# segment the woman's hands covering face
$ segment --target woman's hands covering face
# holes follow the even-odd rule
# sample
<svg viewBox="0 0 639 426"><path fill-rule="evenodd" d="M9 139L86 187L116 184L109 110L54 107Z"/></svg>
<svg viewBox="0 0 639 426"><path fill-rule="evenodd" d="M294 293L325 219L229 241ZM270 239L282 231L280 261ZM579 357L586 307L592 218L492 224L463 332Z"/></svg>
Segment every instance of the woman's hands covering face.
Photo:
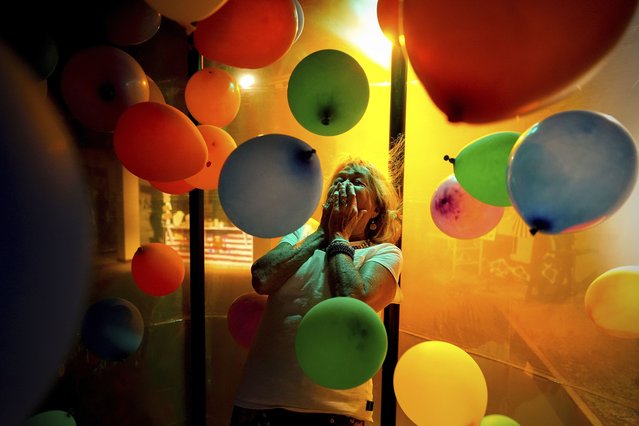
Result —
<svg viewBox="0 0 639 426"><path fill-rule="evenodd" d="M356 226L360 220L367 212L367 210L358 210L356 194L354 185L350 181L346 180L335 184L333 190L329 195L326 202L323 206L323 211L320 224L324 229L330 241L336 237L340 237L349 240Z"/></svg>

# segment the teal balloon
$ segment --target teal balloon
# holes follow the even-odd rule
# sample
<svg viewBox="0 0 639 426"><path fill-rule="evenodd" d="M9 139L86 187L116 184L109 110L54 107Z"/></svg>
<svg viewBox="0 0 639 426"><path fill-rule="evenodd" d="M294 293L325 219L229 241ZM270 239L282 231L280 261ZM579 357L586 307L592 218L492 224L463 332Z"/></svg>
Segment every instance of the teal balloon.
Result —
<svg viewBox="0 0 639 426"><path fill-rule="evenodd" d="M520 426L520 423L507 416L498 414L492 414L484 417L481 421L479 426Z"/></svg>
<svg viewBox="0 0 639 426"><path fill-rule="evenodd" d="M144 332L144 324L142 316L137 307L127 300L115 297L101 300L91 305L84 316L81 332L82 340L88 350L100 358L109 361L120 361L137 351L142 341Z"/></svg>
<svg viewBox="0 0 639 426"><path fill-rule="evenodd" d="M76 426L77 424L73 416L69 412L58 410L52 410L39 413L27 419L21 426Z"/></svg>
<svg viewBox="0 0 639 426"><path fill-rule="evenodd" d="M310 54L297 64L289 78L287 95L289 107L294 117L304 128L313 133L324 136L334 136L348 131L360 121L367 107L369 99L369 85L365 71L355 59L342 51L331 49L325 49Z"/></svg>
<svg viewBox="0 0 639 426"><path fill-rule="evenodd" d="M218 191L221 205L226 215L233 224L246 233L262 238L273 238L285 235L301 227L311 216L315 210L322 194L323 181L320 162L315 150L303 141L291 136L280 134L267 134L250 139L241 144L229 155L220 172Z"/></svg>
<svg viewBox="0 0 639 426"><path fill-rule="evenodd" d="M597 112L582 110L573 110L555 114L531 126L520 138L513 149L508 169L508 188L513 207L531 229L531 233L558 234L583 230L602 222L620 208L633 189L637 176L637 149L629 132L613 117Z"/></svg>
<svg viewBox="0 0 639 426"><path fill-rule="evenodd" d="M487 135L472 142L463 148L454 160L454 174L460 185L473 197L489 205L506 207L511 205L507 182L508 166L511 151L521 133L504 131Z"/></svg>
<svg viewBox="0 0 639 426"><path fill-rule="evenodd" d="M347 297L335 297L321 302L310 309L301 321L296 337L295 346L296 354L299 364L306 375L314 382L325 387L335 389L349 389L365 383L381 368L387 349L387 337L385 328L380 318L371 307L358 299Z"/></svg>

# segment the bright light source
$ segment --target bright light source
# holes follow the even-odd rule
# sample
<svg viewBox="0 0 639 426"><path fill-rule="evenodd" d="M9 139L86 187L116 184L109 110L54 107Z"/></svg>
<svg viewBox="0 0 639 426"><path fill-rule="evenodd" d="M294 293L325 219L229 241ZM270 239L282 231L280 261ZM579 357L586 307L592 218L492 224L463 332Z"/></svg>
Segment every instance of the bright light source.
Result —
<svg viewBox="0 0 639 426"><path fill-rule="evenodd" d="M253 75L250 74L246 74L239 77L238 82L241 88L247 89L254 85L255 81L255 79Z"/></svg>

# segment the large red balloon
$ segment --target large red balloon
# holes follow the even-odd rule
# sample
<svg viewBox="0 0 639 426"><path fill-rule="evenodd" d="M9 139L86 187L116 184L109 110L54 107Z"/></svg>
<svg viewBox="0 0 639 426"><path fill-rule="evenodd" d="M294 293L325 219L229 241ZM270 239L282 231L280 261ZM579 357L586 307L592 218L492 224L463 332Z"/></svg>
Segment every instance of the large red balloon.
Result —
<svg viewBox="0 0 639 426"><path fill-rule="evenodd" d="M253 341L264 311L266 306L267 296L261 295L254 293L247 293L240 296L233 301L228 310L227 317L227 325L232 336L237 343L244 348L249 349Z"/></svg>
<svg viewBox="0 0 639 426"><path fill-rule="evenodd" d="M221 127L228 125L236 116L240 107L240 89L234 77L225 70L214 67L206 67L194 73L189 79L185 88L185 101L190 114L201 124L206 124Z"/></svg>
<svg viewBox="0 0 639 426"><path fill-rule="evenodd" d="M217 189L221 170L224 163L233 150L238 146L233 138L224 130L215 126L205 125L199 125L198 128L205 139L208 152L208 159L204 168L195 175L185 180L185 182L199 189Z"/></svg>
<svg viewBox="0 0 639 426"><path fill-rule="evenodd" d="M118 121L114 134L114 148L117 156L122 163L130 172L139 177L151 181L175 181L184 179L198 173L205 165L207 158L207 150L205 141L198 129L186 115L176 108L166 104L151 102L143 102L132 106L123 113Z"/></svg>
<svg viewBox="0 0 639 426"><path fill-rule="evenodd" d="M461 3L435 0L403 0L403 28L407 53L411 64L432 100L451 122L482 123L505 119L531 111L547 103L546 99L550 98L587 73L619 40L631 20L637 5L637 0L588 1L582 0L491 0Z"/></svg>
<svg viewBox="0 0 639 426"><path fill-rule="evenodd" d="M379 26L382 31L390 40L394 40L398 37L399 17L399 11L400 5L399 0L378 0L376 12Z"/></svg>
<svg viewBox="0 0 639 426"><path fill-rule="evenodd" d="M293 42L297 32L297 23L296 8L292 0L230 0L217 11L209 17L198 22L193 34L195 49L205 57L211 60L235 67L254 69L264 67L271 64L283 56L289 49Z"/></svg>
<svg viewBox="0 0 639 426"><path fill-rule="evenodd" d="M164 296L173 292L179 288L183 281L185 276L185 267L182 259L178 252L169 246L161 243L149 243L140 246L133 256L131 264L131 273L135 283L143 292L155 296Z"/></svg>
<svg viewBox="0 0 639 426"><path fill-rule="evenodd" d="M148 181L153 187L159 190L164 193L175 195L179 195L187 193L194 189L195 187L184 180L180 180L176 181L166 181L168 182Z"/></svg>
<svg viewBox="0 0 639 426"><path fill-rule="evenodd" d="M148 82L145 72L139 64L132 56L120 49L109 46L98 46L82 50L74 54L65 65L63 71L61 79L61 89L62 95L71 113L75 117L85 126L93 130L105 132L113 131L120 115L131 105L149 100L149 89Z"/></svg>

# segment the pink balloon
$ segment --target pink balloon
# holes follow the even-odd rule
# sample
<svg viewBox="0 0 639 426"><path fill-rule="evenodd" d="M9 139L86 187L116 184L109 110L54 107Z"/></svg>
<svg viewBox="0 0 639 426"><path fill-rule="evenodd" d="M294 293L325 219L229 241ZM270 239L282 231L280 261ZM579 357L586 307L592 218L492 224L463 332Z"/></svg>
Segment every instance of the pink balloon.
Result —
<svg viewBox="0 0 639 426"><path fill-rule="evenodd" d="M62 95L72 115L85 126L93 130L104 132L109 132L113 131L120 116L126 109L135 104L149 100L149 89L147 77L141 66L132 56L120 49L109 46L97 46L84 49L74 54L65 65L63 71L61 79L61 87Z"/></svg>
<svg viewBox="0 0 639 426"><path fill-rule="evenodd" d="M266 304L267 296L261 295L254 293L246 293L235 299L230 306L227 315L227 322L230 333L236 342L244 348L249 349L251 345L262 317Z"/></svg>
<svg viewBox="0 0 639 426"><path fill-rule="evenodd" d="M436 226L444 233L454 238L461 239L471 239L479 237L487 233L497 226L503 215L504 211L503 207L489 205L478 200L466 192L457 181L453 174L442 182L433 195L430 206L431 216Z"/></svg>

